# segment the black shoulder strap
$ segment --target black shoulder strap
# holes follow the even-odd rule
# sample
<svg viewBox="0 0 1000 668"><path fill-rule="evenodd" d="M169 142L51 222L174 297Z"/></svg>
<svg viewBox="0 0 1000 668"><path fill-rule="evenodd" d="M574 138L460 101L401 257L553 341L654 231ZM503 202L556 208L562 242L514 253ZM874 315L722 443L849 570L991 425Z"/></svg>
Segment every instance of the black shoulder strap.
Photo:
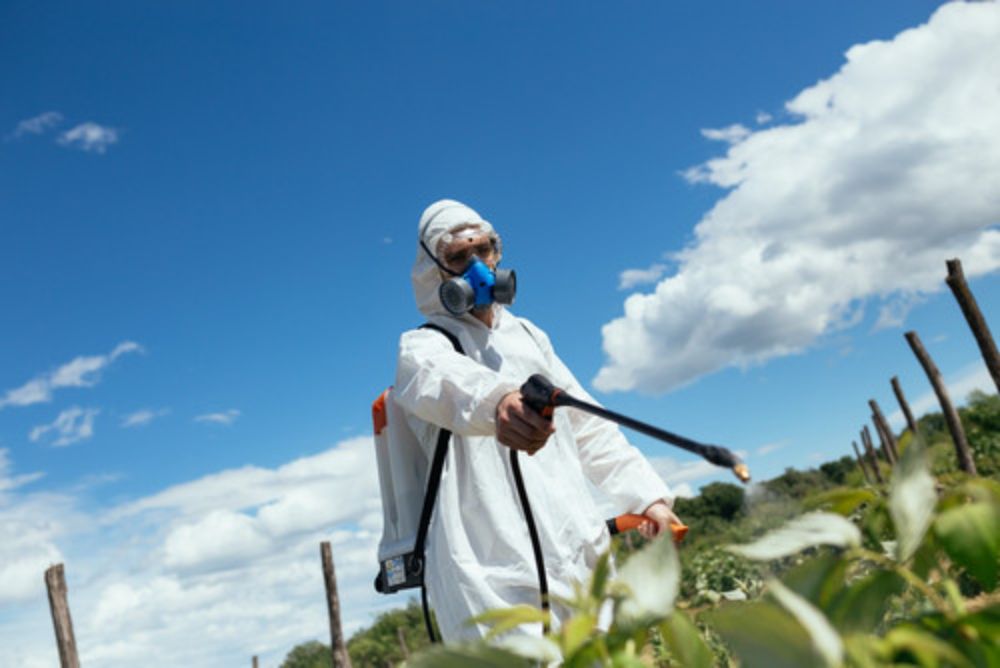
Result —
<svg viewBox="0 0 1000 668"><path fill-rule="evenodd" d="M452 344L456 352L464 355L464 351L456 335L449 331L443 327L433 323L427 322L420 326L419 329L428 329L436 331L444 335Z"/></svg>
<svg viewBox="0 0 1000 668"><path fill-rule="evenodd" d="M450 430L440 428L429 474L413 551L412 558L417 562L413 565L415 571L419 572L421 579L421 595L426 627L432 643L436 641L429 615L426 593L426 587L423 583L423 572L426 540L430 521L439 488L444 465L451 436ZM443 327L430 323L425 323L420 329L431 329L439 332L448 338L457 353L464 355L464 351L457 337Z"/></svg>

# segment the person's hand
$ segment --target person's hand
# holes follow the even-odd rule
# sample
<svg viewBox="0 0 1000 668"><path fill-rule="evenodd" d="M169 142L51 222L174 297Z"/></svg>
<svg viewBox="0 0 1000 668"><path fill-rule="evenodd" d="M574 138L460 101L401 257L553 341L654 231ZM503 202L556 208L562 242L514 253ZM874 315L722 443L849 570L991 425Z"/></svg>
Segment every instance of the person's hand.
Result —
<svg viewBox="0 0 1000 668"><path fill-rule="evenodd" d="M497 438L500 443L515 450L523 451L532 455L544 446L547 440L555 431L551 420L545 418L522 401L520 391L514 391L505 395L497 405L496 414Z"/></svg>
<svg viewBox="0 0 1000 668"><path fill-rule="evenodd" d="M651 539L663 533L670 534L670 524L683 524L680 520L673 512L664 500L659 500L650 505L642 514L650 520L638 526L638 530L643 537L647 539Z"/></svg>

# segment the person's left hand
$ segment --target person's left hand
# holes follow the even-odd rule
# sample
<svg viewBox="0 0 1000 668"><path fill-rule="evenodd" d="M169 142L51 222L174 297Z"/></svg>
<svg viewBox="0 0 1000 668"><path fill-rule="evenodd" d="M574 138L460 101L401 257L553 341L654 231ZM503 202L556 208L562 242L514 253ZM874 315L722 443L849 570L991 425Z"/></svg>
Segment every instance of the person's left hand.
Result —
<svg viewBox="0 0 1000 668"><path fill-rule="evenodd" d="M672 511L665 501L659 500L650 505L642 514L650 520L638 526L638 530L643 537L647 539L651 539L663 533L670 536L670 524L682 524L681 520Z"/></svg>

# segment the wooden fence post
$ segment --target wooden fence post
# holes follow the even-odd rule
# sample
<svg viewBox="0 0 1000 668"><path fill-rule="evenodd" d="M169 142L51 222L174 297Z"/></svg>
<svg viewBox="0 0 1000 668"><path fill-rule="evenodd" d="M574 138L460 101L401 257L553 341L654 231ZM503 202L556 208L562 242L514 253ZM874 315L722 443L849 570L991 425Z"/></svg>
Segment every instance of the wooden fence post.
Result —
<svg viewBox="0 0 1000 668"><path fill-rule="evenodd" d="M403 657L405 661L409 661L410 657L410 652L408 646L406 642L404 631L402 627L397 627L397 637L401 652Z"/></svg>
<svg viewBox="0 0 1000 668"><path fill-rule="evenodd" d="M880 437L883 441L884 445L891 456L892 463L895 464L898 460L898 448L893 433L876 400L870 398L869 405L872 410L872 418Z"/></svg>
<svg viewBox="0 0 1000 668"><path fill-rule="evenodd" d="M874 451L874 448L871 442L870 434L868 432L866 425L861 432L860 431L862 443L868 457L869 465L872 470L877 482L881 484L884 480L881 474L877 457Z"/></svg>
<svg viewBox="0 0 1000 668"><path fill-rule="evenodd" d="M258 657L253 655L252 660L252 668L258 668Z"/></svg>
<svg viewBox="0 0 1000 668"><path fill-rule="evenodd" d="M329 541L322 541L321 546L321 553L326 590L330 625L332 662L333 668L352 668L350 658L346 648L341 626L340 606L331 548Z"/></svg>
<svg viewBox="0 0 1000 668"><path fill-rule="evenodd" d="M856 441L852 441L852 447L855 453L859 467L862 471L865 479L868 484L872 484L872 480L869 474L867 469L864 464L859 450Z"/></svg>
<svg viewBox="0 0 1000 668"><path fill-rule="evenodd" d="M51 613L53 621L60 660L60 668L80 668L67 595L68 591L65 580L64 567L62 563L51 566L47 569L44 577L47 588Z"/></svg>
<svg viewBox="0 0 1000 668"><path fill-rule="evenodd" d="M905 332L905 337L911 348L921 364L936 394L943 411L945 419L951 433L955 446L958 463L960 469L972 475L977 475L976 467L957 412L952 404L938 369L924 347L919 337L915 331Z"/></svg>
<svg viewBox="0 0 1000 668"><path fill-rule="evenodd" d="M984 360L998 390L1000 392L1000 357L993 337L973 295L966 282L960 259L953 259L945 261L948 272L946 282L952 291L971 329L979 347Z"/></svg>
<svg viewBox="0 0 1000 668"><path fill-rule="evenodd" d="M909 429L913 437L917 437L917 425L904 394L898 381L898 377L894 376L891 380L891 384L895 395L905 417Z"/></svg>

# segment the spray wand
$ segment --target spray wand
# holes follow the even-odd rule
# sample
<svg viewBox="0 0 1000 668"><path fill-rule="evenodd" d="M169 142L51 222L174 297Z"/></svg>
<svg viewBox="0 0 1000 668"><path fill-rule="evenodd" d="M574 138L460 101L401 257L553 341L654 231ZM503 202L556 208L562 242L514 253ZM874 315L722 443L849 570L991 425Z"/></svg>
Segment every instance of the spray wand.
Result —
<svg viewBox="0 0 1000 668"><path fill-rule="evenodd" d="M720 446L703 444L596 405L585 402L570 395L561 389L556 387L546 378L538 373L530 377L520 388L523 401L546 417L551 417L555 407L568 406L602 417L661 441L671 444L698 455L713 464L730 469L741 482L746 483L750 480L749 468L738 457L729 450Z"/></svg>

